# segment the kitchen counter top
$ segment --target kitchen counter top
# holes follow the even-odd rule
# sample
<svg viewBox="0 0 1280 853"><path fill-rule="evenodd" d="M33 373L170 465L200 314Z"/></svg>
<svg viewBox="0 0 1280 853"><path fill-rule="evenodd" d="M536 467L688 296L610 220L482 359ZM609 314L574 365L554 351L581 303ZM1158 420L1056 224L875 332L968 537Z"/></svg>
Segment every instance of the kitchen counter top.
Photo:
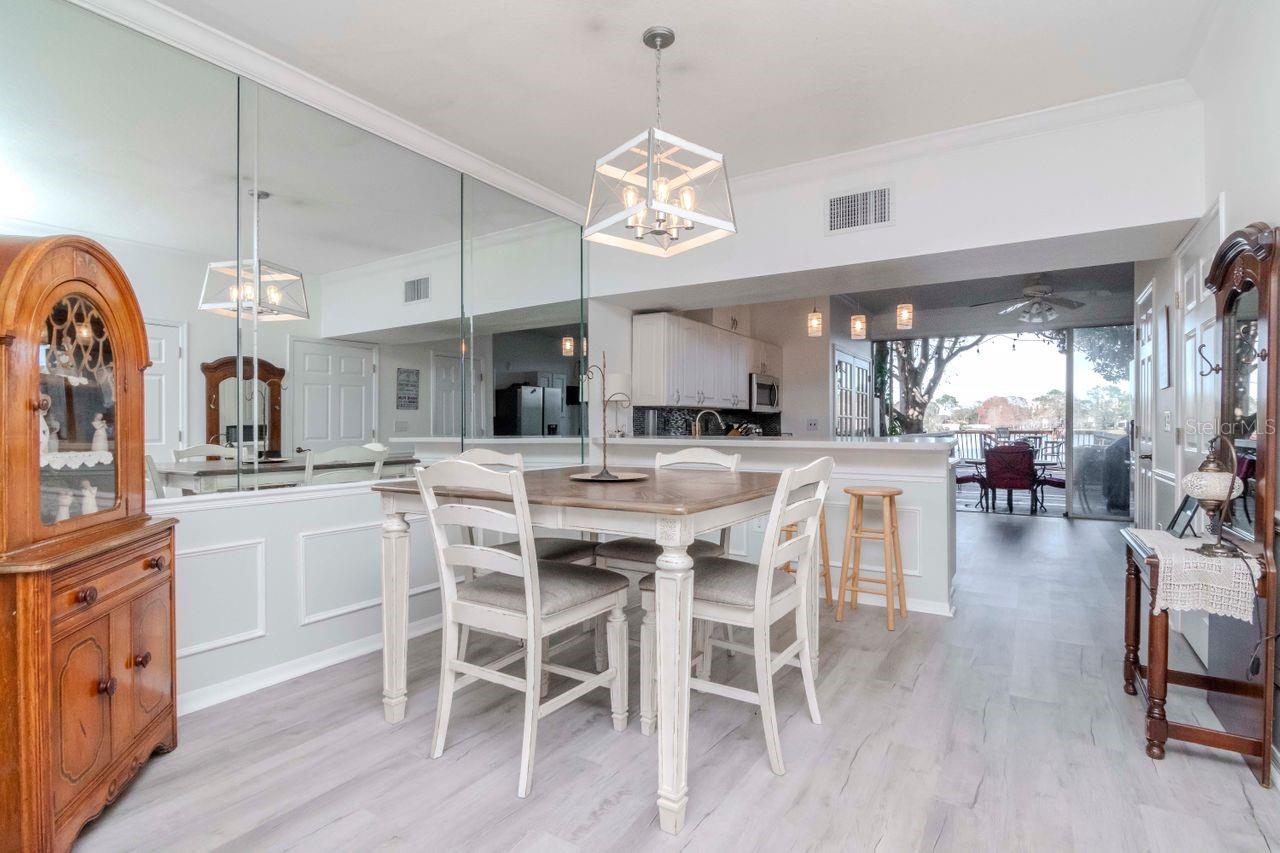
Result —
<svg viewBox="0 0 1280 853"><path fill-rule="evenodd" d="M583 439L579 436L466 436L465 441L468 446L474 446L482 444L511 444L526 443L549 444L579 444ZM464 440L458 436L425 436L421 437L393 436L387 442L394 444L450 444L457 445Z"/></svg>
<svg viewBox="0 0 1280 853"><path fill-rule="evenodd" d="M669 445L673 444L748 447L772 447L790 449L835 450L871 450L933 452L950 454L955 443L953 439L929 436L907 437L856 438L837 440L824 440L769 436L751 437L705 436L695 438L687 435L667 435L663 436L635 436L609 439L610 445ZM599 438L592 438L593 444L599 444Z"/></svg>

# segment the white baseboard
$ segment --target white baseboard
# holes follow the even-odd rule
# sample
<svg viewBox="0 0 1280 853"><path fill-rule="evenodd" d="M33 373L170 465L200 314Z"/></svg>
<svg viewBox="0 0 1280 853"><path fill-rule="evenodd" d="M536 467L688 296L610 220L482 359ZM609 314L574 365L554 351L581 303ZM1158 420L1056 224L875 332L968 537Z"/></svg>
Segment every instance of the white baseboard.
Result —
<svg viewBox="0 0 1280 853"><path fill-rule="evenodd" d="M179 693L177 702L178 716L206 708L381 649L383 637L378 633L209 686ZM409 624L409 637L414 638L438 629L442 626L442 616L438 614Z"/></svg>

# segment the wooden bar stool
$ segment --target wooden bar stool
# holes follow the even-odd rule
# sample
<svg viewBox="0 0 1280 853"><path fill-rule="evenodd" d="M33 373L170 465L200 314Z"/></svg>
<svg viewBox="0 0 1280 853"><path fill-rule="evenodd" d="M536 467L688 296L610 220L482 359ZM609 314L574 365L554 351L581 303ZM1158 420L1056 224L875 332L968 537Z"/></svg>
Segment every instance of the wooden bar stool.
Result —
<svg viewBox="0 0 1280 853"><path fill-rule="evenodd" d="M846 593L851 593L852 607L856 609L859 592L865 591L886 597L887 629L894 630L895 614L894 591L896 586L898 600L897 607L903 619L907 616L905 584L902 566L901 548L895 497L902 495L902 490L894 487L853 486L842 490L851 497L848 525L842 562L836 620L842 621ZM860 586L861 551L863 539L880 540L883 544L885 559L884 579L868 577L865 582L884 586L884 591ZM868 529L863 526L864 498L881 498L884 526L880 529Z"/></svg>
<svg viewBox="0 0 1280 853"><path fill-rule="evenodd" d="M833 603L833 595L830 568L829 550L825 520L825 507L819 515L819 540L821 563L821 576L824 582L826 600L829 605ZM784 526L781 531L785 537L784 541L788 541L798 534L798 528L796 524L792 523ZM789 563L782 569L790 573L795 573L794 563Z"/></svg>

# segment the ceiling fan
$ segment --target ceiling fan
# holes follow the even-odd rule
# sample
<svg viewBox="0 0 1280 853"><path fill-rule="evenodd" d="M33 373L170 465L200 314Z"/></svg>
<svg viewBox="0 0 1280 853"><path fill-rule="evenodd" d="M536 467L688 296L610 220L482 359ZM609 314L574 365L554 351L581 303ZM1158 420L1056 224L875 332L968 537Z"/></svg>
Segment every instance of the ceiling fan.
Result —
<svg viewBox="0 0 1280 853"><path fill-rule="evenodd" d="M970 305L974 308L1009 303L997 313L997 317L1019 312L1018 319L1022 322L1036 324L1054 321L1058 315L1057 309L1075 310L1084 307L1085 303L1064 297L1054 296L1052 288L1039 284L1039 275L1032 277L1032 283L1023 288L1023 294L1020 298L996 300Z"/></svg>

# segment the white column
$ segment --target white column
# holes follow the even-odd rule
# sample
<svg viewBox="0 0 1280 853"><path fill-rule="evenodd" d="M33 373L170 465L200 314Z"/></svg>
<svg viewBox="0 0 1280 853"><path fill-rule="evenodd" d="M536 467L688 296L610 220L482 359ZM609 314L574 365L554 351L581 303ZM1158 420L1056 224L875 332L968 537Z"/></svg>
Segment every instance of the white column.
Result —
<svg viewBox="0 0 1280 853"><path fill-rule="evenodd" d="M689 709L689 670L691 655L693 561L687 550L693 539L688 522L682 518L659 518L656 541L664 548L656 562L655 599L659 773L658 805L661 828L674 835L682 830L687 804L687 789Z"/></svg>
<svg viewBox="0 0 1280 853"><path fill-rule="evenodd" d="M393 496L383 496L384 521L382 526L381 547L382 617L383 623L383 693L384 717L388 723L397 723L404 719L407 696L407 644L408 624L409 528L404 512L396 511Z"/></svg>

